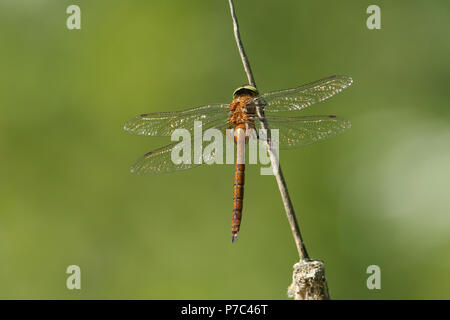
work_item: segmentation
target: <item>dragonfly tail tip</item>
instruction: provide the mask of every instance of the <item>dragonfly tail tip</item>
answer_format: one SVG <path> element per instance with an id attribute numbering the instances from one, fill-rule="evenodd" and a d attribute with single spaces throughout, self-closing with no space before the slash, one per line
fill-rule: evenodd
<path id="1" fill-rule="evenodd" d="M 231 242 L 234 243 L 236 241 L 237 241 L 238 236 L 238 232 L 232 232 Z"/>

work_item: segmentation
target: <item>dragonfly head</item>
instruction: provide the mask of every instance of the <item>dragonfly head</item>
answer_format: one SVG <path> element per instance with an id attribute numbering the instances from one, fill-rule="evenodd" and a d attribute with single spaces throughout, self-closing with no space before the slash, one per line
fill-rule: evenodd
<path id="1" fill-rule="evenodd" d="M 240 95 L 244 95 L 258 96 L 258 91 L 254 86 L 250 85 L 244 85 L 244 86 L 237 88 L 233 93 L 233 98 L 235 98 Z"/>

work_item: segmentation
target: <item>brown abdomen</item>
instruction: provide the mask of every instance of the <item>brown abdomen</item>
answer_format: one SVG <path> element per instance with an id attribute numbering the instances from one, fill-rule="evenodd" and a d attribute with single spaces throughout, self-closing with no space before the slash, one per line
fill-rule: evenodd
<path id="1" fill-rule="evenodd" d="M 232 243 L 237 239 L 242 217 L 243 200 L 244 194 L 245 172 L 245 164 L 241 164 L 237 163 L 235 168 L 234 191 L 233 204 L 232 227 Z"/>

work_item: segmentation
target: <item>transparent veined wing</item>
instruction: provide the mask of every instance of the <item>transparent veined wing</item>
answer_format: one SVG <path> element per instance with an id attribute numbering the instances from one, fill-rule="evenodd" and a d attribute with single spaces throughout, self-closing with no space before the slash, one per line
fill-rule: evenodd
<path id="1" fill-rule="evenodd" d="M 133 173 L 140 175 L 154 174 L 167 173 L 177 171 L 184 170 L 196 167 L 197 165 L 193 163 L 187 164 L 175 164 L 172 160 L 172 151 L 176 146 L 179 142 L 175 142 L 170 144 L 154 150 L 147 153 L 141 157 L 131 166 L 130 171 Z"/>
<path id="2" fill-rule="evenodd" d="M 167 173 L 194 168 L 202 164 L 214 161 L 215 153 L 206 154 L 205 149 L 206 146 L 212 142 L 208 141 L 204 141 L 202 136 L 198 137 L 192 136 L 191 140 L 177 141 L 149 152 L 140 157 L 131 167 L 131 172 L 140 175 L 147 175 Z M 202 157 L 201 161 L 194 161 L 194 145 L 199 142 L 202 146 Z M 188 164 L 183 162 L 177 163 L 171 154 L 174 152 L 176 157 L 184 155 L 184 151 L 190 152 L 188 155 L 190 160 Z M 228 123 L 213 127 L 219 130 L 221 135 L 223 135 L 228 127 Z M 188 149 L 183 149 L 181 142 L 185 143 L 190 146 Z"/>
<path id="3" fill-rule="evenodd" d="M 353 81 L 351 77 L 340 75 L 336 75 L 326 78 L 304 85 L 295 88 L 271 92 L 262 95 L 254 99 L 255 102 L 264 106 L 264 113 L 287 111 L 301 110 L 314 104 L 325 100 L 340 92 L 351 85 Z"/>
<path id="4" fill-rule="evenodd" d="M 279 139 L 279 148 L 284 149 L 295 148 L 307 145 L 339 135 L 350 129 L 351 125 L 349 120 L 332 115 L 324 115 L 320 116 L 285 117 L 268 116 L 265 118 L 272 132 L 273 132 L 273 129 L 278 129 Z M 257 129 L 261 129 L 261 124 L 259 121 L 255 121 Z M 274 137 L 272 133 L 272 138 Z"/>
<path id="5" fill-rule="evenodd" d="M 194 132 L 194 121 L 201 121 L 202 129 L 210 128 L 218 124 L 223 123 L 228 120 L 228 109 L 229 105 L 225 104 L 213 104 L 187 110 L 172 112 L 166 112 L 142 114 L 131 119 L 124 125 L 124 130 L 137 135 L 156 136 L 170 136 L 174 130 L 182 128 Z"/>

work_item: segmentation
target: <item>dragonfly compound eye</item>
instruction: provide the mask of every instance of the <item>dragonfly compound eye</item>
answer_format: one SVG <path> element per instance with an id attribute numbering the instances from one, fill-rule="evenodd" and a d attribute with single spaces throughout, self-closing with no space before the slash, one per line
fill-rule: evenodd
<path id="1" fill-rule="evenodd" d="M 252 96 L 256 96 L 259 94 L 257 89 L 253 86 L 249 85 L 244 85 L 244 86 L 237 88 L 233 93 L 233 98 L 237 97 L 238 95 L 247 94 L 251 95 Z"/>

